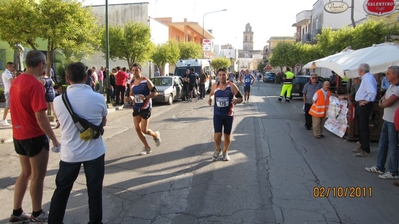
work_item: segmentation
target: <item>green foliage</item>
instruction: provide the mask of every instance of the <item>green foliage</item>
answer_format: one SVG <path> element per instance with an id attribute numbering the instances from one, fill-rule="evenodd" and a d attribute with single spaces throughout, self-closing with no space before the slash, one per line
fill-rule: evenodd
<path id="1" fill-rule="evenodd" d="M 62 63 L 56 67 L 57 80 L 59 84 L 65 84 L 66 82 L 66 77 L 65 79 L 66 71 L 65 73 L 66 69 L 66 65 Z"/>
<path id="2" fill-rule="evenodd" d="M 179 45 L 180 53 L 180 59 L 187 60 L 185 59 L 200 58 L 202 57 L 202 47 L 201 45 L 194 42 L 179 42 L 178 47 Z"/>
<path id="3" fill-rule="evenodd" d="M 282 67 L 287 66 L 291 67 L 295 65 L 296 64 L 298 59 L 297 58 L 301 55 L 298 55 L 298 51 L 292 43 L 281 42 L 273 49 L 273 53 L 271 58 L 269 60 L 270 65 L 273 67 Z"/>
<path id="4" fill-rule="evenodd" d="M 273 53 L 269 61 L 270 65 L 274 67 L 282 67 L 287 66 L 291 67 L 298 63 L 301 64 L 305 64 L 310 61 L 331 55 L 339 52 L 350 46 L 354 50 L 371 46 L 371 45 L 384 42 L 386 35 L 390 34 L 395 35 L 399 35 L 399 27 L 395 24 L 391 25 L 387 25 L 382 22 L 369 21 L 353 28 L 348 28 L 348 27 L 334 31 L 330 28 L 324 28 L 321 33 L 316 36 L 317 44 L 311 45 L 304 43 L 297 43 L 293 44 L 287 43 L 280 43 L 273 49 Z"/>
<path id="5" fill-rule="evenodd" d="M 31 49 L 36 49 L 37 45 L 35 42 L 37 38 L 41 37 L 40 33 L 41 29 L 39 29 L 40 25 L 41 17 L 39 12 L 38 14 L 38 5 L 35 0 L 2 0 L 0 3 L 0 35 L 1 39 L 5 41 L 13 48 L 15 43 L 20 43 L 23 45 L 28 45 Z"/>
<path id="6" fill-rule="evenodd" d="M 47 41 L 47 65 L 52 64 L 53 60 L 54 51 L 58 49 L 71 52 L 75 54 L 81 54 L 88 55 L 94 52 L 95 48 L 99 45 L 98 25 L 90 7 L 84 7 L 80 1 L 76 0 L 43 0 L 39 1 L 33 0 L 4 0 L 0 2 L 0 37 L 12 46 L 16 43 L 20 43 L 28 46 L 35 50 L 37 46 L 35 42 L 39 37 Z"/>
<path id="7" fill-rule="evenodd" d="M 263 71 L 264 67 L 266 67 L 266 64 L 262 63 L 260 63 L 259 65 L 258 63 L 257 70 L 262 71 Z"/>
<path id="8" fill-rule="evenodd" d="M 227 68 L 231 66 L 231 63 L 229 59 L 225 58 L 216 58 L 211 61 L 211 66 L 215 69 L 213 70 L 218 70 L 220 68 Z"/>
<path id="9" fill-rule="evenodd" d="M 151 56 L 152 60 L 156 65 L 160 67 L 160 68 L 161 75 L 165 75 L 161 73 L 163 73 L 164 69 L 166 63 L 174 64 L 179 60 L 180 52 L 177 42 L 173 41 L 174 40 L 169 40 L 167 43 L 156 46 L 153 55 Z"/>
<path id="10" fill-rule="evenodd" d="M 130 21 L 123 26 L 109 26 L 109 55 L 112 60 L 119 59 L 127 61 L 129 67 L 135 62 L 144 62 L 150 59 L 152 54 L 155 47 L 150 38 L 151 38 L 150 27 L 141 23 Z M 102 31 L 101 51 L 105 53 L 105 28 Z"/>

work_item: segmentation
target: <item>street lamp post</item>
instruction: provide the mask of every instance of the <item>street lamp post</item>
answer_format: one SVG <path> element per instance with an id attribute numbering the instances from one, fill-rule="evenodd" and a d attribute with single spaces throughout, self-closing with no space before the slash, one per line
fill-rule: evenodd
<path id="1" fill-rule="evenodd" d="M 106 39 L 106 44 L 105 42 L 106 50 L 105 54 L 106 62 L 106 73 L 107 75 L 105 81 L 107 99 L 107 103 L 111 103 L 111 97 L 109 94 L 108 89 L 110 86 L 110 76 L 111 70 L 109 67 L 109 36 L 108 17 L 108 0 L 105 0 L 105 15 L 106 35 L 105 33 Z M 103 88 L 104 90 L 104 87 Z"/>
<path id="2" fill-rule="evenodd" d="M 202 41 L 203 43 L 205 33 L 203 32 L 205 31 L 204 22 L 205 15 L 218 12 L 227 11 L 227 9 L 221 9 L 223 10 L 219 10 L 205 13 L 203 16 L 203 24 L 202 29 L 203 27 L 202 36 Z M 205 52 L 203 48 L 203 58 L 205 58 Z"/>

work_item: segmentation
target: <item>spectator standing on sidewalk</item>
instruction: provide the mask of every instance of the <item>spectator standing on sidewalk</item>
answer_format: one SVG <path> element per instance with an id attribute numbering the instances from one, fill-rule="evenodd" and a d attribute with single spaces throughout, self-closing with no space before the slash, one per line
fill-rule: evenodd
<path id="1" fill-rule="evenodd" d="M 10 90 L 10 109 L 12 117 L 12 122 L 13 138 L 15 150 L 19 157 L 21 165 L 21 172 L 15 183 L 13 212 L 9 221 L 12 222 L 22 221 L 27 222 L 47 222 L 47 213 L 42 210 L 42 202 L 44 179 L 46 174 L 49 155 L 49 137 L 56 148 L 60 145 L 51 127 L 46 114 L 47 104 L 45 100 L 43 84 L 38 81 L 38 77 L 42 75 L 46 67 L 46 58 L 44 54 L 38 50 L 28 51 L 25 60 L 27 68 L 25 72 L 21 74 L 13 80 Z M 29 183 L 30 180 L 30 193 L 32 204 L 32 212 L 30 217 L 23 212 L 22 206 L 22 202 Z"/>
<path id="2" fill-rule="evenodd" d="M 46 72 L 43 72 L 43 74 L 40 78 L 39 80 L 43 85 L 45 89 L 45 98 L 47 103 L 49 104 L 51 113 L 52 113 L 56 121 L 56 124 L 55 129 L 59 128 L 60 126 L 60 124 L 54 111 L 53 101 L 54 101 L 55 96 L 54 83 L 52 79 L 48 76 L 47 76 Z"/>
<path id="3" fill-rule="evenodd" d="M 2 74 L 2 79 L 4 87 L 5 105 L 4 111 L 3 118 L 0 122 L 1 124 L 5 126 L 9 126 L 10 125 L 7 120 L 7 117 L 10 106 L 10 96 L 9 92 L 11 84 L 11 83 L 14 79 L 14 74 L 13 76 L 14 68 L 14 63 L 12 62 L 7 62 L 5 71 Z"/>
<path id="4" fill-rule="evenodd" d="M 160 134 L 158 131 L 154 132 L 148 128 L 151 114 L 152 106 L 152 98 L 158 95 L 158 93 L 154 85 L 150 80 L 146 78 L 141 75 L 142 69 L 141 65 L 137 63 L 134 63 L 131 68 L 131 72 L 133 75 L 133 79 L 131 83 L 131 88 L 130 97 L 125 99 L 128 101 L 132 101 L 133 105 L 133 120 L 136 132 L 139 138 L 144 145 L 141 154 L 144 155 L 151 153 L 151 149 L 146 139 L 146 135 L 152 136 L 158 148 L 161 142 Z"/>
<path id="5" fill-rule="evenodd" d="M 189 86 L 190 96 L 192 100 L 194 98 L 194 94 L 197 95 L 196 92 L 197 94 L 198 88 L 197 90 L 197 85 L 199 77 L 200 76 L 196 73 L 194 68 L 191 68 L 191 73 L 189 75 Z"/>
<path id="6" fill-rule="evenodd" d="M 104 73 L 103 71 L 105 70 L 104 66 L 101 66 L 100 69 L 97 74 L 98 78 L 99 85 L 99 89 L 98 92 L 102 94 L 104 90 L 103 87 Z"/>
<path id="7" fill-rule="evenodd" d="M 183 86 L 185 94 L 186 101 L 187 100 L 191 99 L 190 98 L 190 92 L 189 88 L 190 84 L 189 85 L 190 81 L 189 79 L 190 75 L 190 69 L 186 69 L 185 75 L 183 77 Z"/>
<path id="8" fill-rule="evenodd" d="M 365 167 L 366 171 L 380 174 L 378 178 L 385 179 L 399 179 L 398 170 L 399 151 L 398 144 L 398 133 L 395 127 L 394 119 L 395 113 L 399 106 L 399 66 L 390 66 L 387 71 L 386 75 L 387 81 L 392 84 L 388 88 L 384 96 L 380 98 L 379 105 L 380 107 L 384 108 L 383 121 L 379 142 L 379 149 L 377 158 L 377 162 L 376 166 L 370 167 Z M 385 165 L 388 155 L 389 154 L 388 166 L 388 170 L 389 171 L 385 172 Z"/>
<path id="9" fill-rule="evenodd" d="M 79 174 L 82 164 L 85 172 L 89 203 L 89 223 L 102 223 L 102 193 L 104 173 L 104 156 L 106 151 L 106 147 L 101 135 L 96 139 L 92 139 L 85 141 L 79 137 L 80 133 L 75 124 L 61 97 L 57 97 L 54 102 L 55 110 L 59 119 L 62 124 L 61 133 L 63 145 L 60 151 L 60 157 L 59 168 L 56 178 L 56 187 L 51 200 L 48 224 L 55 224 L 63 223 L 67 202 L 74 183 Z M 103 96 L 92 91 L 85 83 L 86 78 L 84 68 L 84 64 L 79 62 L 69 64 L 66 70 L 66 80 L 69 84 L 67 93 L 69 101 L 74 112 L 94 125 L 106 125 L 107 108 Z"/>
<path id="10" fill-rule="evenodd" d="M 223 161 L 229 161 L 230 159 L 228 152 L 231 141 L 231 134 L 233 125 L 234 115 L 234 106 L 239 103 L 243 102 L 243 97 L 238 88 L 234 83 L 226 81 L 228 78 L 227 69 L 225 68 L 218 69 L 219 82 L 213 84 L 210 92 L 209 97 L 208 104 L 210 105 L 214 102 L 213 118 L 214 134 L 214 141 L 216 149 L 212 156 L 213 160 L 216 161 L 222 151 L 222 157 Z M 223 147 L 224 145 L 223 151 L 221 148 L 222 134 L 223 130 L 223 140 L 224 138 Z M 214 98 L 212 101 L 212 95 Z"/>
<path id="11" fill-rule="evenodd" d="M 207 74 L 203 71 L 205 70 L 201 69 L 201 73 L 199 77 L 199 87 L 200 95 L 200 99 L 204 99 L 205 97 L 205 83 L 207 79 Z"/>
<path id="12" fill-rule="evenodd" d="M 304 85 L 303 92 L 303 98 L 305 113 L 305 127 L 307 130 L 311 130 L 312 124 L 312 115 L 309 114 L 309 111 L 313 103 L 313 97 L 317 90 L 321 89 L 323 84 L 323 83 L 318 80 L 318 76 L 315 72 L 310 75 L 310 81 Z"/>
<path id="13" fill-rule="evenodd" d="M 118 71 L 116 75 L 116 87 L 115 91 L 116 97 L 116 106 L 123 105 L 124 95 L 125 97 L 126 80 L 128 79 L 128 75 L 126 72 L 126 68 L 124 67 L 121 69 L 118 65 L 117 69 Z"/>
<path id="14" fill-rule="evenodd" d="M 318 139 L 325 136 L 322 133 L 327 114 L 327 112 L 329 104 L 329 97 L 330 99 L 331 94 L 329 90 L 330 85 L 329 81 L 324 81 L 321 89 L 317 90 L 312 99 L 313 103 L 309 111 L 309 113 L 312 117 L 313 135 Z"/>
<path id="15" fill-rule="evenodd" d="M 359 148 L 352 152 L 355 152 L 354 156 L 359 157 L 370 157 L 370 140 L 369 117 L 373 108 L 375 98 L 376 100 L 377 90 L 377 84 L 376 80 L 373 75 L 369 72 L 370 68 L 368 64 L 363 63 L 359 65 L 358 72 L 361 78 L 361 82 L 358 91 L 356 92 L 355 99 L 356 102 L 355 109 L 357 119 L 359 140 L 360 144 Z"/>

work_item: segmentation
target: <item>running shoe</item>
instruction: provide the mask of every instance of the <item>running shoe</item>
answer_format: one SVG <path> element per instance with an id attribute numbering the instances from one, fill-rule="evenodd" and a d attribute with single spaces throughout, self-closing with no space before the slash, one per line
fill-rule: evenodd
<path id="1" fill-rule="evenodd" d="M 35 217 L 32 214 L 30 217 L 30 223 L 38 223 L 43 224 L 47 223 L 48 217 L 48 213 L 42 210 L 42 211 L 39 216 Z"/>
<path id="2" fill-rule="evenodd" d="M 28 223 L 30 222 L 30 218 L 31 216 L 23 212 L 22 213 L 22 214 L 18 216 L 12 215 L 11 216 L 9 220 L 9 223 L 13 223 L 13 224 L 17 223 L 20 224 L 24 223 Z"/>
<path id="3" fill-rule="evenodd" d="M 1 120 L 0 123 L 4 126 L 9 126 L 10 125 L 7 120 Z"/>
<path id="4" fill-rule="evenodd" d="M 221 149 L 217 150 L 214 151 L 216 152 L 214 152 L 212 157 L 215 162 L 217 160 L 219 155 L 220 155 L 221 151 Z"/>
<path id="5" fill-rule="evenodd" d="M 228 156 L 228 152 L 224 152 L 222 153 L 223 159 L 223 161 L 229 161 L 230 159 L 229 154 Z"/>
<path id="6" fill-rule="evenodd" d="M 160 146 L 161 142 L 160 132 L 158 131 L 154 132 L 157 134 L 157 137 L 154 138 L 154 140 L 156 144 L 157 147 Z"/>
<path id="7" fill-rule="evenodd" d="M 151 148 L 146 148 L 144 146 L 141 152 L 141 156 L 142 155 L 150 154 L 151 152 Z"/>

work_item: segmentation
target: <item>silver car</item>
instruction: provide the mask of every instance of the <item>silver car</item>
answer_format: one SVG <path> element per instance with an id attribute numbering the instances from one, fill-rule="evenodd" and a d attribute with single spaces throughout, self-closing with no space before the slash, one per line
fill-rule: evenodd
<path id="1" fill-rule="evenodd" d="M 151 80 L 155 86 L 158 92 L 158 96 L 157 96 L 151 100 L 154 102 L 163 103 L 165 103 L 169 105 L 173 104 L 174 101 L 177 100 L 184 98 L 182 78 L 178 76 L 159 76 L 157 77 L 151 78 Z"/>

